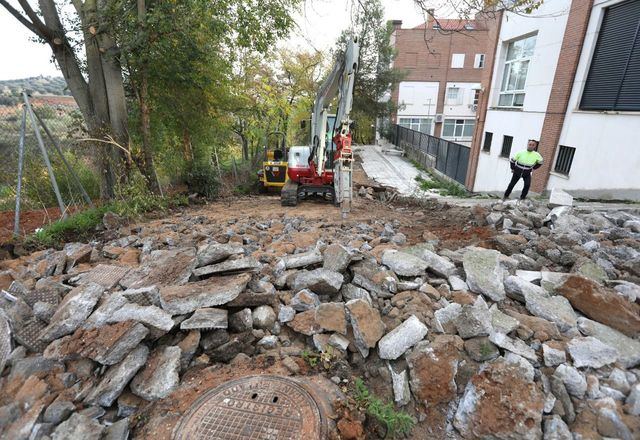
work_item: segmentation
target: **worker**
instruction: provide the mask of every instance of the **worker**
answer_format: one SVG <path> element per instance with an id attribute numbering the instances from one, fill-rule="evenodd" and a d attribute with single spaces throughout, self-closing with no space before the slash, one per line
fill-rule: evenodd
<path id="1" fill-rule="evenodd" d="M 539 168 L 543 163 L 543 158 L 537 151 L 539 141 L 530 139 L 527 144 L 527 149 L 517 153 L 511 158 L 510 163 L 511 171 L 513 175 L 507 189 L 504 194 L 503 201 L 508 199 L 514 187 L 521 177 L 525 183 L 519 200 L 524 200 L 528 193 L 531 182 L 531 175 L 532 171 Z"/>

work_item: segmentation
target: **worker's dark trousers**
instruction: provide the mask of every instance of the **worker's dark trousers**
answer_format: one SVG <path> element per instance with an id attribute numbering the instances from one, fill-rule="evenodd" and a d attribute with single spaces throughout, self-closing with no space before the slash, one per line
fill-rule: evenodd
<path id="1" fill-rule="evenodd" d="M 531 181 L 531 170 L 523 170 L 517 167 L 516 167 L 513 172 L 512 178 L 504 195 L 505 198 L 508 198 L 519 179 L 522 178 L 524 182 L 524 186 L 520 197 L 521 201 L 525 199 L 528 193 L 530 187 Z"/>

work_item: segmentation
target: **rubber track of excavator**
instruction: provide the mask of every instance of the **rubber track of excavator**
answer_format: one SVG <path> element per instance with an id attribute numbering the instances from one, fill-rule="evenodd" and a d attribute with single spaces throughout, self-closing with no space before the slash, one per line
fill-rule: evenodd
<path id="1" fill-rule="evenodd" d="M 281 190 L 281 206 L 296 206 L 298 201 L 298 184 L 290 180 L 288 180 Z"/>

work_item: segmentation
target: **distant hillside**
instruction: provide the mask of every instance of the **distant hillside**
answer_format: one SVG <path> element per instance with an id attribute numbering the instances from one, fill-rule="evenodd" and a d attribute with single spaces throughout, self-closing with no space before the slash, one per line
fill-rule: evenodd
<path id="1" fill-rule="evenodd" d="M 34 96 L 41 95 L 71 95 L 63 77 L 40 76 L 28 78 L 11 80 L 4 80 L 0 81 L 0 105 L 13 105 L 20 101 L 22 91 L 27 90 Z"/>

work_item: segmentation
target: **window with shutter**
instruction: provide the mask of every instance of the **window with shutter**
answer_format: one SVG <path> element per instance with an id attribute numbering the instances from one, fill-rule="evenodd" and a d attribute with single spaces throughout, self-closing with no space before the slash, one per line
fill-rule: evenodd
<path id="1" fill-rule="evenodd" d="M 630 0 L 610 7 L 606 9 L 593 56 L 591 62 L 580 105 L 581 110 L 640 111 L 640 0 Z"/>

